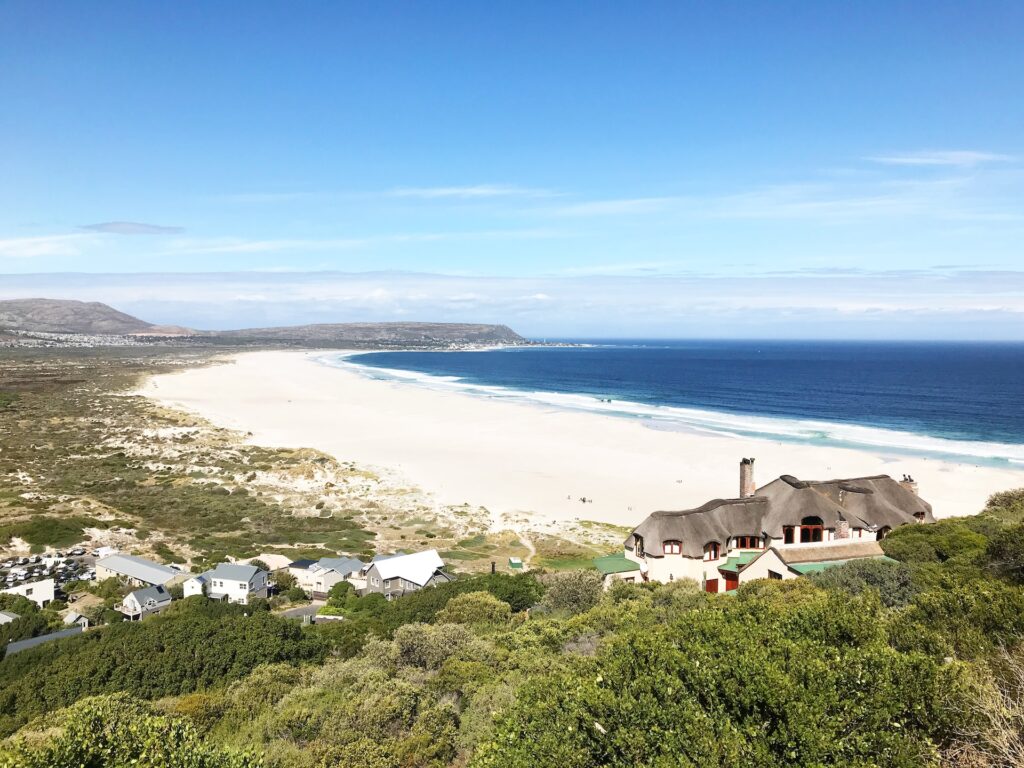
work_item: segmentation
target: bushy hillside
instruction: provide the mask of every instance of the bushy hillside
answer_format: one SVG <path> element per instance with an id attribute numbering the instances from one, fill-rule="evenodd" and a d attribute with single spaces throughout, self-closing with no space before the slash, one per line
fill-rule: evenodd
<path id="1" fill-rule="evenodd" d="M 730 594 L 708 595 L 686 581 L 665 585 L 620 585 L 604 593 L 595 572 L 472 577 L 390 602 L 337 587 L 329 601 L 340 622 L 285 630 L 272 615 L 246 616 L 192 600 L 165 616 L 62 643 L 56 661 L 38 650 L 0 663 L 1 708 L 7 731 L 52 707 L 75 705 L 64 713 L 29 722 L 7 747 L 9 754 L 42 756 L 57 768 L 80 764 L 54 755 L 56 743 L 78 756 L 82 721 L 184 729 L 182 738 L 213 767 L 250 759 L 280 768 L 438 766 L 762 766 L 1000 766 L 1016 764 L 1006 755 L 1021 754 L 1024 719 L 1024 591 L 1019 582 L 1022 493 L 998 496 L 982 515 L 897 530 L 884 547 L 899 562 L 851 563 L 810 579 L 754 582 Z M 133 703 L 116 717 L 106 699 L 73 704 L 87 695 L 116 691 L 153 702 L 148 707 Z"/>

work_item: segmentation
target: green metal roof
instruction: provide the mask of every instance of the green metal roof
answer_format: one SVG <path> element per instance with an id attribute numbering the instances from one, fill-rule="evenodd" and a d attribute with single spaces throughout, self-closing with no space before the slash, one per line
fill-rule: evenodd
<path id="1" fill-rule="evenodd" d="M 595 566 L 601 573 L 605 575 L 639 570 L 639 565 L 635 562 L 630 560 L 625 557 L 624 553 L 620 552 L 615 554 L 597 558 L 593 561 Z"/>
<path id="2" fill-rule="evenodd" d="M 764 551 L 751 551 L 747 552 L 743 552 L 738 555 L 730 556 L 723 565 L 719 566 L 719 571 L 723 570 L 733 572 L 737 572 L 743 567 L 748 564 L 761 555 Z"/>
<path id="3" fill-rule="evenodd" d="M 853 560 L 886 560 L 895 562 L 893 559 L 883 555 L 883 556 L 868 558 L 856 558 L 840 560 L 820 561 L 815 562 L 799 563 L 789 565 L 790 569 L 802 575 L 819 572 L 842 565 Z"/>

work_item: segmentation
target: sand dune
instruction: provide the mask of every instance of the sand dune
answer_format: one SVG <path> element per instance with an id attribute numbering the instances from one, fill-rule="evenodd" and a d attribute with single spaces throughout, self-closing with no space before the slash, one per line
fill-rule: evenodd
<path id="1" fill-rule="evenodd" d="M 317 448 L 344 460 L 390 469 L 429 493 L 441 504 L 481 504 L 497 515 L 521 512 L 538 524 L 579 518 L 632 526 L 653 510 L 694 507 L 712 498 L 736 496 L 738 488 L 738 460 L 745 456 L 756 457 L 757 481 L 762 484 L 785 472 L 807 479 L 910 473 L 919 481 L 921 495 L 933 504 L 937 517 L 979 512 L 990 493 L 1024 485 L 1024 472 L 910 457 L 883 456 L 855 450 L 779 443 L 773 441 L 653 430 L 634 420 L 437 391 L 411 384 L 372 380 L 351 371 L 318 364 L 312 352 L 273 352 L 240 353 L 225 364 L 153 377 L 143 388 L 144 395 L 194 412 L 219 425 L 252 433 L 251 442 L 268 446 Z"/>

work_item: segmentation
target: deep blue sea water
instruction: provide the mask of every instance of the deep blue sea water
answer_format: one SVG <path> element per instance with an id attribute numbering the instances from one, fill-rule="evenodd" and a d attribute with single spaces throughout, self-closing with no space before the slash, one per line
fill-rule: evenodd
<path id="1" fill-rule="evenodd" d="M 579 347 L 534 347 L 465 352 L 382 352 L 356 355 L 335 362 L 356 367 L 368 376 L 409 380 L 425 386 L 462 390 L 482 396 L 536 401 L 551 406 L 597 411 L 618 416 L 644 419 L 657 428 L 698 430 L 949 457 L 970 458 L 976 462 L 1024 464 L 1024 344 L 681 341 L 615 341 Z"/>

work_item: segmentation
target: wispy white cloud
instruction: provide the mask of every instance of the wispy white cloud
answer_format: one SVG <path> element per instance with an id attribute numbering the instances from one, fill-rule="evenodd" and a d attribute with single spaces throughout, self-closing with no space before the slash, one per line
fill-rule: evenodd
<path id="1" fill-rule="evenodd" d="M 214 328 L 313 322 L 403 319 L 502 322 L 533 336 L 632 334 L 639 336 L 744 336 L 893 337 L 895 332 L 910 338 L 963 337 L 1024 339 L 1024 271 L 956 270 L 821 272 L 747 275 L 743 280 L 714 275 L 601 276 L 513 278 L 383 272 L 365 273 L 247 273 L 132 275 L 28 275 L 3 277 L 3 297 L 47 296 L 102 301 L 155 322 Z"/>
<path id="2" fill-rule="evenodd" d="M 391 190 L 388 194 L 395 197 L 430 199 L 442 199 L 446 198 L 465 199 L 478 199 L 512 197 L 524 197 L 528 198 L 553 197 L 560 194 L 550 190 L 499 184 L 479 184 L 481 185 L 457 186 L 417 187 L 402 187 Z"/>
<path id="3" fill-rule="evenodd" d="M 377 247 L 392 244 L 407 244 L 483 240 L 544 239 L 562 237 L 567 235 L 556 230 L 539 228 L 467 231 L 463 232 L 409 233 L 343 238 L 255 239 L 229 238 L 181 239 L 169 243 L 166 253 L 189 254 L 247 254 L 285 252 L 328 252 Z"/>
<path id="4" fill-rule="evenodd" d="M 938 178 L 916 179 L 858 179 L 853 181 L 779 184 L 727 194 L 644 197 L 597 200 L 547 208 L 542 212 L 555 217 L 646 217 L 651 220 L 671 219 L 716 220 L 803 220 L 823 222 L 854 219 L 881 219 L 899 216 L 918 216 L 938 219 L 988 221 L 1024 221 L 1024 212 L 1001 197 L 986 195 L 984 186 L 976 179 L 961 173 Z"/>
<path id="5" fill-rule="evenodd" d="M 1011 156 L 992 152 L 969 150 L 924 150 L 911 152 L 897 153 L 870 157 L 866 159 L 873 162 L 888 165 L 913 166 L 940 166 L 964 168 L 969 168 L 988 163 L 1003 162 L 1010 162 L 1015 159 Z"/>
<path id="6" fill-rule="evenodd" d="M 163 226 L 137 222 L 117 221 L 113 221 L 80 226 L 81 229 L 107 234 L 132 235 L 162 235 L 179 234 L 184 231 L 184 227 L 174 226 Z"/>
<path id="7" fill-rule="evenodd" d="M 81 246 L 93 237 L 89 235 L 79 234 L 65 234 L 63 235 L 49 235 L 30 237 L 0 239 L 0 258 L 29 258 L 78 256 L 82 251 Z"/>
<path id="8" fill-rule="evenodd" d="M 588 201 L 561 206 L 552 211 L 555 215 L 571 217 L 578 216 L 582 217 L 616 215 L 642 214 L 659 213 L 678 206 L 686 202 L 688 197 L 642 197 L 599 200 Z"/>

